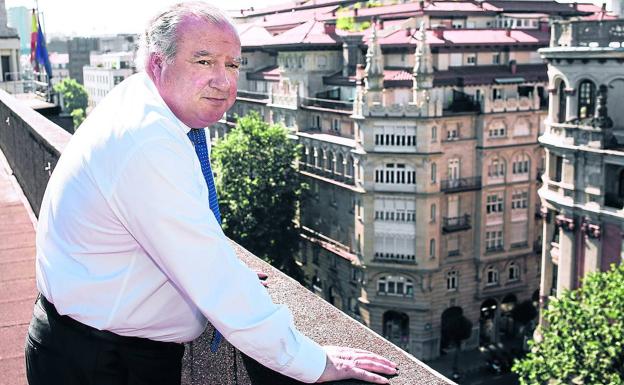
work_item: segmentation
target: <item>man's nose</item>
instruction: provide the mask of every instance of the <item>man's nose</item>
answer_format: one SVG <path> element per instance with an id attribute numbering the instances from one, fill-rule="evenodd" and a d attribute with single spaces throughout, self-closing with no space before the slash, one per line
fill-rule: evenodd
<path id="1" fill-rule="evenodd" d="M 230 80 L 228 79 L 227 72 L 224 68 L 216 69 L 215 70 L 211 79 L 209 83 L 210 87 L 218 90 L 224 92 L 228 91 L 230 87 Z"/>

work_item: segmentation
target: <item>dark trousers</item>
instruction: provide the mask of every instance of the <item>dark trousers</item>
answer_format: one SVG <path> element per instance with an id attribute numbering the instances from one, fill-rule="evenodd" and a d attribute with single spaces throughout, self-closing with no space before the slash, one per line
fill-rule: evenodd
<path id="1" fill-rule="evenodd" d="M 110 332 L 97 330 L 65 316 L 60 316 L 52 304 L 42 296 L 36 302 L 27 338 L 25 350 L 27 378 L 29 385 L 179 385 L 181 380 L 181 361 L 184 351 L 183 344 L 158 342 L 134 337 L 123 337 Z"/>

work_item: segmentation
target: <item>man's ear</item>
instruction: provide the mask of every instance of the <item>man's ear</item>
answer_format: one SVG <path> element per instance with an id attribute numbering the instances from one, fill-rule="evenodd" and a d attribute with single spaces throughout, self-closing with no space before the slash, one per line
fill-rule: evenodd
<path id="1" fill-rule="evenodd" d="M 149 57 L 147 65 L 148 73 L 154 82 L 159 82 L 161 75 L 163 65 L 164 61 L 162 55 L 155 53 L 151 53 Z"/>

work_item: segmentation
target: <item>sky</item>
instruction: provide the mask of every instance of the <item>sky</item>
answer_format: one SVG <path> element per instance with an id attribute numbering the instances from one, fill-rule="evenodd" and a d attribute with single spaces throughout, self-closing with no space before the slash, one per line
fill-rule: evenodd
<path id="1" fill-rule="evenodd" d="M 6 7 L 24 6 L 33 9 L 38 1 L 39 10 L 43 13 L 42 20 L 43 27 L 48 37 L 59 34 L 81 36 L 89 36 L 122 33 L 140 33 L 150 18 L 163 8 L 180 1 L 181 0 L 5 0 Z M 253 7 L 258 8 L 270 5 L 288 3 L 288 0 L 207 0 L 207 2 L 227 9 L 237 9 Z"/>

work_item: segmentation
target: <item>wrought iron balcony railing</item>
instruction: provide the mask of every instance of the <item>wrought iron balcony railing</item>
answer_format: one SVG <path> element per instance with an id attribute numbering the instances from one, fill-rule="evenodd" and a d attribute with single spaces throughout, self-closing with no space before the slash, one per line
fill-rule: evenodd
<path id="1" fill-rule="evenodd" d="M 459 192 L 466 191 L 477 190 L 481 189 L 482 184 L 482 180 L 481 176 L 474 176 L 476 177 L 460 178 L 443 180 L 441 181 L 440 190 L 446 193 Z"/>
<path id="2" fill-rule="evenodd" d="M 301 105 L 307 107 L 317 107 L 332 110 L 346 112 L 352 112 L 353 108 L 353 102 L 347 101 L 327 99 L 311 98 L 305 97 L 301 97 Z"/>
<path id="3" fill-rule="evenodd" d="M 453 232 L 466 230 L 471 228 L 471 217 L 469 214 L 465 214 L 465 215 L 457 217 L 444 217 L 442 227 L 444 233 L 448 233 Z"/>

